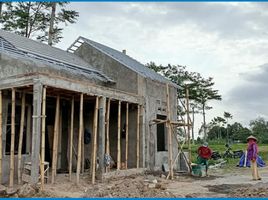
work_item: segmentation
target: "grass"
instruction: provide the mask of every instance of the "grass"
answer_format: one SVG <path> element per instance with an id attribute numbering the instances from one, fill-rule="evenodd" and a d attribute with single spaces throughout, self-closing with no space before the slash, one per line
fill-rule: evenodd
<path id="1" fill-rule="evenodd" d="M 213 151 L 218 151 L 222 156 L 224 153 L 227 149 L 224 142 L 215 142 L 211 141 L 213 142 L 209 142 L 209 146 L 212 150 Z M 267 144 L 258 144 L 259 150 L 259 156 L 261 156 L 265 163 L 266 162 L 267 164 L 268 152 Z M 226 167 L 228 168 L 235 167 L 238 163 L 240 159 L 241 158 L 235 158 L 237 159 L 231 158 L 226 158 L 227 162 Z M 238 143 L 231 145 L 232 152 L 233 151 L 237 150 L 241 150 L 245 151 L 247 147 L 247 144 L 245 143 Z M 196 144 L 191 146 L 192 158 L 192 162 L 196 163 L 197 153 L 197 149 L 199 148 L 200 144 Z M 216 163 L 218 161 L 213 160 L 209 160 L 209 165 L 212 165 Z"/>

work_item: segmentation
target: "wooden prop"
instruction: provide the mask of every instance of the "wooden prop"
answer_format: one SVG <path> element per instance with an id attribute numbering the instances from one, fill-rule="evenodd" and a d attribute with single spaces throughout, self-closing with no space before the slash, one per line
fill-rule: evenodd
<path id="1" fill-rule="evenodd" d="M 117 170 L 120 170 L 121 166 L 121 101 L 119 101 L 118 104 L 118 127 L 117 131 L 118 129 L 117 133 L 118 131 L 117 138 Z"/>
<path id="2" fill-rule="evenodd" d="M 3 121 L 3 113 L 2 115 L 3 111 L 2 106 L 3 105 L 2 98 L 2 92 L 0 89 L 0 184 L 2 184 L 2 133 L 3 127 L 2 129 Z"/>
<path id="3" fill-rule="evenodd" d="M 140 107 L 141 106 L 137 105 L 137 128 L 136 126 L 137 132 L 137 141 L 136 146 L 137 144 L 136 149 L 136 159 L 137 157 L 136 161 L 136 165 L 138 169 L 139 167 L 140 157 L 139 153 L 140 155 Z"/>
<path id="4" fill-rule="evenodd" d="M 109 155 L 110 155 L 110 148 L 109 133 L 109 128 L 110 112 L 110 100 L 109 98 L 107 102 L 106 113 L 106 120 L 105 118 L 106 124 L 106 128 L 105 126 L 106 130 L 106 154 Z M 106 167 L 106 172 L 108 172 L 109 168 L 110 167 Z"/>
<path id="5" fill-rule="evenodd" d="M 93 142 L 93 150 L 92 154 L 93 152 L 92 159 L 93 162 L 92 167 L 92 184 L 96 183 L 95 182 L 96 167 L 96 163 L 97 147 L 97 135 L 98 119 L 98 115 L 99 101 L 99 97 L 96 97 L 95 109 L 94 113 L 94 117 L 93 132 L 93 137 L 94 135 Z"/>
<path id="6" fill-rule="evenodd" d="M 11 139 L 10 156 L 10 173 L 9 186 L 12 187 L 13 187 L 14 183 L 14 157 L 15 135 L 15 99 L 16 93 L 14 88 L 12 88 L 12 105 L 11 122 Z"/>
<path id="7" fill-rule="evenodd" d="M 57 166 L 57 162 L 58 146 L 58 142 L 59 126 L 59 120 L 60 100 L 60 96 L 58 95 L 57 97 L 56 104 L 55 121 L 54 126 L 54 130 L 53 147 L 53 151 L 52 168 L 52 174 L 51 179 L 52 185 L 55 181 L 56 171 Z"/>
<path id="8" fill-rule="evenodd" d="M 41 131 L 42 129 L 41 136 L 41 190 L 45 189 L 44 188 L 45 169 L 45 138 L 46 122 L 46 88 L 44 85 L 43 89 L 42 106 L 42 126 Z"/>
<path id="9" fill-rule="evenodd" d="M 129 131 L 129 127 L 128 129 L 129 125 L 128 123 L 129 121 L 129 103 L 126 103 L 126 125 L 125 129 L 126 127 L 125 133 L 126 131 L 126 144 L 125 148 L 126 146 L 125 153 L 125 167 L 127 170 L 128 166 L 128 147 Z"/>
<path id="10" fill-rule="evenodd" d="M 73 137 L 74 121 L 74 97 L 72 97 L 71 108 L 71 117 L 70 132 L 70 144 L 69 159 L 69 179 L 71 182 L 72 176 L 72 157 Z"/>
<path id="11" fill-rule="evenodd" d="M 18 155 L 18 184 L 21 184 L 21 167 L 22 151 L 23 134 L 24 127 L 25 113 L 25 93 L 22 94 L 21 111 L 20 128 L 19 138 Z"/>
<path id="12" fill-rule="evenodd" d="M 80 107 L 79 124 L 79 128 L 78 145 L 78 155 L 77 164 L 76 181 L 78 185 L 80 177 L 81 163 L 81 152 L 82 136 L 83 132 L 82 127 L 83 129 L 83 95 L 81 92 L 80 99 Z"/>

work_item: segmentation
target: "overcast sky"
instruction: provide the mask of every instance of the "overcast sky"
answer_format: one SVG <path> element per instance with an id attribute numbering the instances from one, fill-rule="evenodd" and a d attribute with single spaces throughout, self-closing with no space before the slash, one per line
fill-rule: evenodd
<path id="1" fill-rule="evenodd" d="M 65 28 L 64 33 L 64 38 L 58 47 L 65 49 L 80 35 L 109 46 L 118 50 L 127 49 L 127 54 L 145 64 L 151 61 L 161 64 L 176 64 L 185 65 L 191 71 L 199 72 L 206 77 L 213 76 L 216 83 L 215 88 L 219 90 L 223 100 L 219 102 L 210 102 L 214 109 L 208 112 L 208 122 L 212 117 L 222 115 L 225 110 L 234 115 L 234 120 L 248 125 L 251 120 L 263 115 L 268 121 L 268 93 L 267 89 L 268 81 L 268 39 L 268 3 L 185 3 L 181 2 L 169 3 L 129 3 L 115 2 L 111 3 L 73 2 L 69 7 L 80 12 L 80 16 L 78 22 Z"/>

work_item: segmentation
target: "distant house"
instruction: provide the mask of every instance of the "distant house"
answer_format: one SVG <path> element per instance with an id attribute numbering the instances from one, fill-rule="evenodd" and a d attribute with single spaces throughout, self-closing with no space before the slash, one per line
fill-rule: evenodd
<path id="1" fill-rule="evenodd" d="M 168 162 L 167 139 L 166 129 L 163 123 L 149 128 L 150 122 L 155 119 L 165 120 L 167 116 L 167 93 L 166 88 L 168 84 L 171 116 L 172 119 L 176 119 L 177 86 L 132 58 L 125 51 L 121 52 L 80 36 L 66 51 L 53 47 L 7 32 L 0 30 L 0 102 L 2 106 L 0 110 L 0 140 L 2 140 L 2 160 L 2 167 L 1 171 L 2 183 L 11 183 L 18 178 L 18 160 L 22 170 L 28 161 L 31 166 L 31 181 L 35 183 L 39 180 L 39 169 L 40 159 L 48 162 L 54 179 L 57 170 L 67 171 L 71 169 L 77 172 L 77 179 L 79 179 L 79 174 L 84 172 L 84 168 L 92 168 L 95 162 L 99 162 L 97 171 L 101 174 L 105 172 L 105 154 L 110 155 L 116 163 L 118 171 L 124 168 L 146 168 L 154 170 L 161 169 L 162 165 Z M 174 138 L 173 143 L 173 152 L 175 157 L 178 147 Z M 21 117 L 21 110 L 25 111 L 25 116 Z M 20 144 L 20 132 L 23 137 Z M 25 109 L 23 100 L 25 94 Z M 44 158 L 41 152 L 45 152 Z M 22 157 L 18 156 L 21 151 Z"/>

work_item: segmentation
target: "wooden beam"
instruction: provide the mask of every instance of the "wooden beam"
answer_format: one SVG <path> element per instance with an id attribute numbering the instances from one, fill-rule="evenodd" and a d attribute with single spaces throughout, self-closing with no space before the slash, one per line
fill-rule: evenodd
<path id="1" fill-rule="evenodd" d="M 105 123 L 106 121 L 105 125 L 106 124 L 105 128 L 106 130 L 105 129 L 106 135 L 106 151 L 105 151 L 107 155 L 110 155 L 110 145 L 109 136 L 109 132 L 110 128 L 109 130 L 110 113 L 110 100 L 111 102 L 110 97 L 107 102 L 106 113 L 105 118 L 106 116 Z M 106 172 L 108 172 L 109 168 L 110 167 L 106 167 Z"/>
<path id="2" fill-rule="evenodd" d="M 10 156 L 10 169 L 9 186 L 12 187 L 13 187 L 14 183 L 14 155 L 15 139 L 15 103 L 16 93 L 14 88 L 12 88 L 12 105 L 11 122 L 11 139 Z"/>
<path id="3" fill-rule="evenodd" d="M 85 173 L 84 172 L 85 160 L 85 152 L 84 137 L 84 121 L 82 118 L 82 132 L 81 147 L 81 174 Z"/>
<path id="4" fill-rule="evenodd" d="M 46 88 L 44 85 L 43 89 L 42 102 L 42 123 L 41 130 L 42 128 L 41 135 L 41 190 L 45 189 L 44 188 L 44 187 L 45 167 L 45 142 L 46 124 Z"/>
<path id="5" fill-rule="evenodd" d="M 2 98 L 2 92 L 0 89 L 0 184 L 2 184 L 2 153 L 3 155 L 2 148 L 2 136 L 3 132 L 2 129 L 3 131 L 2 125 L 3 127 L 3 108 L 2 110 L 3 105 Z"/>
<path id="6" fill-rule="evenodd" d="M 80 95 L 80 105 L 79 122 L 79 128 L 78 145 L 78 155 L 77 164 L 76 181 L 78 185 L 79 183 L 81 167 L 81 147 L 82 139 L 83 129 L 82 131 L 83 125 L 83 97 L 84 97 L 82 92 Z"/>
<path id="7" fill-rule="evenodd" d="M 172 152 L 173 154 L 172 150 L 173 152 L 172 139 L 171 125 L 170 121 L 171 119 L 170 108 L 170 99 L 169 90 L 169 86 L 170 85 L 166 84 L 166 93 L 167 109 L 167 120 L 168 136 L 168 150 L 169 156 L 168 154 L 169 164 L 169 168 L 171 179 L 173 179 L 174 178 L 172 162 L 173 159 Z"/>
<path id="8" fill-rule="evenodd" d="M 129 123 L 128 125 L 129 121 L 129 103 L 126 103 L 126 128 L 125 126 L 126 130 L 125 129 L 126 133 L 126 140 L 125 149 L 126 147 L 125 152 L 125 166 L 127 170 L 128 166 L 128 147 L 129 131 Z"/>
<path id="9" fill-rule="evenodd" d="M 70 141 L 69 156 L 69 179 L 71 182 L 72 178 L 72 154 L 73 138 L 74 122 L 74 97 L 72 98 L 71 107 L 71 117 L 70 132 Z"/>
<path id="10" fill-rule="evenodd" d="M 137 120 L 136 133 L 137 137 L 136 146 L 136 167 L 139 168 L 140 158 L 140 107 L 141 106 L 137 105 Z"/>
<path id="11" fill-rule="evenodd" d="M 57 167 L 57 162 L 58 146 L 58 142 L 59 126 L 59 122 L 60 104 L 60 97 L 58 94 L 56 102 L 55 123 L 54 124 L 54 129 L 53 146 L 53 151 L 52 168 L 52 174 L 51 179 L 52 185 L 55 181 L 55 179 Z"/>
<path id="12" fill-rule="evenodd" d="M 98 115 L 99 101 L 99 97 L 96 97 L 95 109 L 94 114 L 93 131 L 93 144 L 92 161 L 92 184 L 96 183 L 95 182 L 96 165 L 96 161 L 97 147 L 97 135 L 98 119 Z"/>
<path id="13" fill-rule="evenodd" d="M 25 112 L 25 93 L 22 94 L 21 111 L 20 128 L 19 138 L 18 155 L 18 184 L 21 184 L 21 166 L 22 150 L 23 134 L 24 128 Z"/>
<path id="14" fill-rule="evenodd" d="M 118 127 L 117 131 L 118 129 L 117 133 L 118 131 L 117 138 L 117 170 L 120 170 L 121 166 L 121 101 L 119 101 L 118 104 L 118 126 L 117 129 Z"/>

